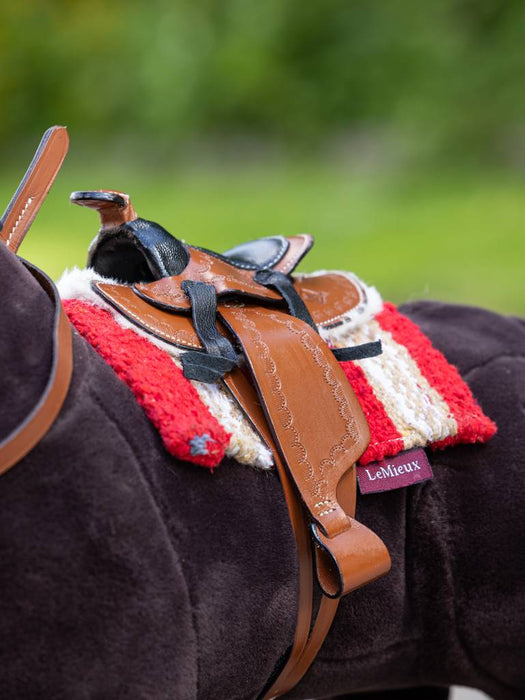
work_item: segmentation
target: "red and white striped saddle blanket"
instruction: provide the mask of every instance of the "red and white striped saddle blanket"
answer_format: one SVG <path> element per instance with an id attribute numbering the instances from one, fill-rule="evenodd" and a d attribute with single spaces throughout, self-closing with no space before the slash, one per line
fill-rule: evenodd
<path id="1" fill-rule="evenodd" d="M 382 342 L 383 354 L 358 361 L 341 362 L 342 367 L 359 400 L 369 424 L 371 436 L 369 446 L 360 459 L 360 464 L 367 464 L 415 447 L 441 448 L 460 443 L 484 442 L 494 434 L 496 426 L 483 412 L 458 372 L 432 344 L 419 328 L 392 304 L 382 300 L 376 289 L 367 285 L 351 273 L 332 272 L 350 279 L 359 291 L 360 301 L 335 327 L 319 329 L 323 338 L 332 348 L 345 347 L 377 340 Z M 219 385 L 185 379 L 180 362 L 181 350 L 136 326 L 93 290 L 93 281 L 109 282 L 89 269 L 74 269 L 63 275 L 58 284 L 69 318 L 78 330 L 130 388 L 148 417 L 158 430 L 167 450 L 179 458 L 211 468 L 218 466 L 225 454 L 244 464 L 260 468 L 272 468 L 272 456 L 230 395 Z"/>

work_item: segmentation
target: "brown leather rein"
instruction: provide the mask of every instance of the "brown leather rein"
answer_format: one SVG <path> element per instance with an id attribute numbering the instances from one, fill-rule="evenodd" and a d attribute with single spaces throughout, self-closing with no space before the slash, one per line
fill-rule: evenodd
<path id="1" fill-rule="evenodd" d="M 0 443 L 0 475 L 16 464 L 34 448 L 53 424 L 58 415 L 68 393 L 73 367 L 71 325 L 64 311 L 55 285 L 45 274 L 25 261 L 22 262 L 45 291 L 54 305 L 53 334 L 53 346 L 51 370 L 45 388 L 35 406 L 23 422 Z"/>
<path id="2" fill-rule="evenodd" d="M 16 464 L 34 448 L 53 424 L 67 396 L 73 368 L 71 326 L 64 311 L 54 283 L 41 271 L 26 261 L 21 261 L 44 290 L 54 305 L 52 362 L 49 376 L 42 394 L 34 407 L 24 421 L 0 443 L 0 475 Z M 51 127 L 45 134 L 27 171 L 1 220 L 0 238 L 15 254 L 46 196 L 60 168 L 68 149 L 68 137 L 65 127 Z"/>

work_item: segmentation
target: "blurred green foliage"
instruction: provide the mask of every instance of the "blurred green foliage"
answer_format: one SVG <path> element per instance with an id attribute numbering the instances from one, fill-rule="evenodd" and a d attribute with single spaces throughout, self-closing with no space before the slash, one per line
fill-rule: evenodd
<path id="1" fill-rule="evenodd" d="M 270 0 L 254 4 L 245 0 L 89 0 L 25 0 L 0 5 L 0 146 L 3 157 L 0 196 L 7 203 L 43 130 L 53 123 L 68 125 L 73 145 L 63 171 L 21 251 L 56 277 L 66 265 L 83 264 L 87 245 L 97 228 L 94 215 L 66 204 L 72 189 L 112 188 L 130 192 L 141 216 L 154 219 L 190 242 L 222 250 L 251 237 L 308 230 L 316 235 L 317 244 L 304 267 L 351 268 L 396 302 L 419 297 L 439 297 L 525 314 L 523 203 L 525 152 L 525 3 L 520 0 Z"/>
<path id="2" fill-rule="evenodd" d="M 189 138 L 235 131 L 269 135 L 307 147 L 334 131 L 385 126 L 417 138 L 425 150 L 489 155 L 508 150 L 523 128 L 525 55 L 525 4 L 520 0 L 387 0 L 266 0 L 256 3 L 239 0 L 124 0 L 77 2 L 73 0 L 25 0 L 17 3 L 3 3 L 0 12 L 0 140 L 24 137 L 58 121 L 74 127 L 78 137 L 95 133 L 143 135 L 149 139 L 172 144 Z"/>
<path id="3" fill-rule="evenodd" d="M 195 244 L 221 251 L 250 238 L 272 234 L 314 233 L 316 243 L 300 269 L 351 269 L 395 303 L 427 297 L 485 306 L 505 312 L 525 315 L 523 208 L 523 178 L 497 173 L 451 171 L 427 176 L 354 172 L 335 162 L 303 161 L 223 165 L 217 162 L 159 172 L 154 167 L 135 169 L 113 164 L 101 171 L 97 164 L 77 166 L 73 158 L 65 167 L 21 249 L 21 253 L 56 278 L 66 266 L 84 266 L 88 244 L 98 230 L 98 216 L 93 212 L 67 203 L 70 190 L 117 186 L 130 193 L 139 215 L 159 222 L 175 235 Z M 14 185 L 3 178 L 0 182 L 0 197 L 6 201 Z"/>

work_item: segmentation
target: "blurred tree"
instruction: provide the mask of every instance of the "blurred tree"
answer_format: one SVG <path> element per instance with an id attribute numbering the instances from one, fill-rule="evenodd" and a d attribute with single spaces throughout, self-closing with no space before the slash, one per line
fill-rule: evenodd
<path id="1" fill-rule="evenodd" d="M 41 130 L 52 122 L 68 123 L 78 135 L 104 130 L 108 134 L 153 134 L 161 143 L 205 135 L 215 136 L 230 132 L 262 134 L 308 145 L 332 133 L 379 126 L 417 135 L 432 149 L 488 155 L 505 147 L 506 141 L 519 136 L 524 124 L 525 92 L 522 78 L 525 68 L 525 4 L 519 0 L 442 0 L 425 4 L 415 0 L 279 0 L 251 3 L 241 0 L 151 0 L 147 3 L 131 0 L 76 2 L 72 0 L 27 1 L 1 4 L 0 15 L 0 140 L 10 140 Z"/>

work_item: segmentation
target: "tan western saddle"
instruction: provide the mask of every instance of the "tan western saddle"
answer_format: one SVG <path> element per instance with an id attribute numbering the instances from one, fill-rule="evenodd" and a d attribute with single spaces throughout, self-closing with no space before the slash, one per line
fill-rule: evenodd
<path id="1" fill-rule="evenodd" d="M 93 282 L 96 293 L 145 332 L 183 350 L 181 360 L 185 376 L 193 381 L 222 382 L 272 452 L 287 503 L 299 558 L 298 612 L 296 630 L 290 653 L 259 696 L 266 699 L 281 696 L 294 687 L 312 663 L 329 630 L 341 597 L 388 572 L 391 560 L 383 543 L 374 533 L 354 519 L 356 500 L 356 463 L 368 445 L 369 429 L 360 405 L 337 360 L 363 358 L 381 351 L 377 343 L 339 350 L 328 348 L 318 329 L 335 327 L 359 302 L 359 293 L 352 281 L 337 274 L 294 279 L 290 274 L 314 243 L 309 235 L 265 237 L 220 254 L 184 244 L 157 224 L 137 217 L 128 196 L 114 191 L 73 192 L 71 202 L 98 210 L 103 224 L 89 251 L 88 264 L 102 277 L 112 280 Z M 48 131 L 3 220 L 2 240 L 15 252 L 53 180 L 67 151 L 67 136 L 64 128 L 56 127 Z M 8 438 L 0 447 L 1 470 L 21 459 L 20 449 L 12 450 L 12 439 L 32 447 L 55 418 L 65 395 L 71 363 L 62 312 L 57 311 L 56 350 L 57 366 L 48 391 L 35 409 L 39 430 Z M 315 579 L 322 595 L 314 622 Z M 62 387 L 48 409 L 45 405 L 58 382 Z"/>

